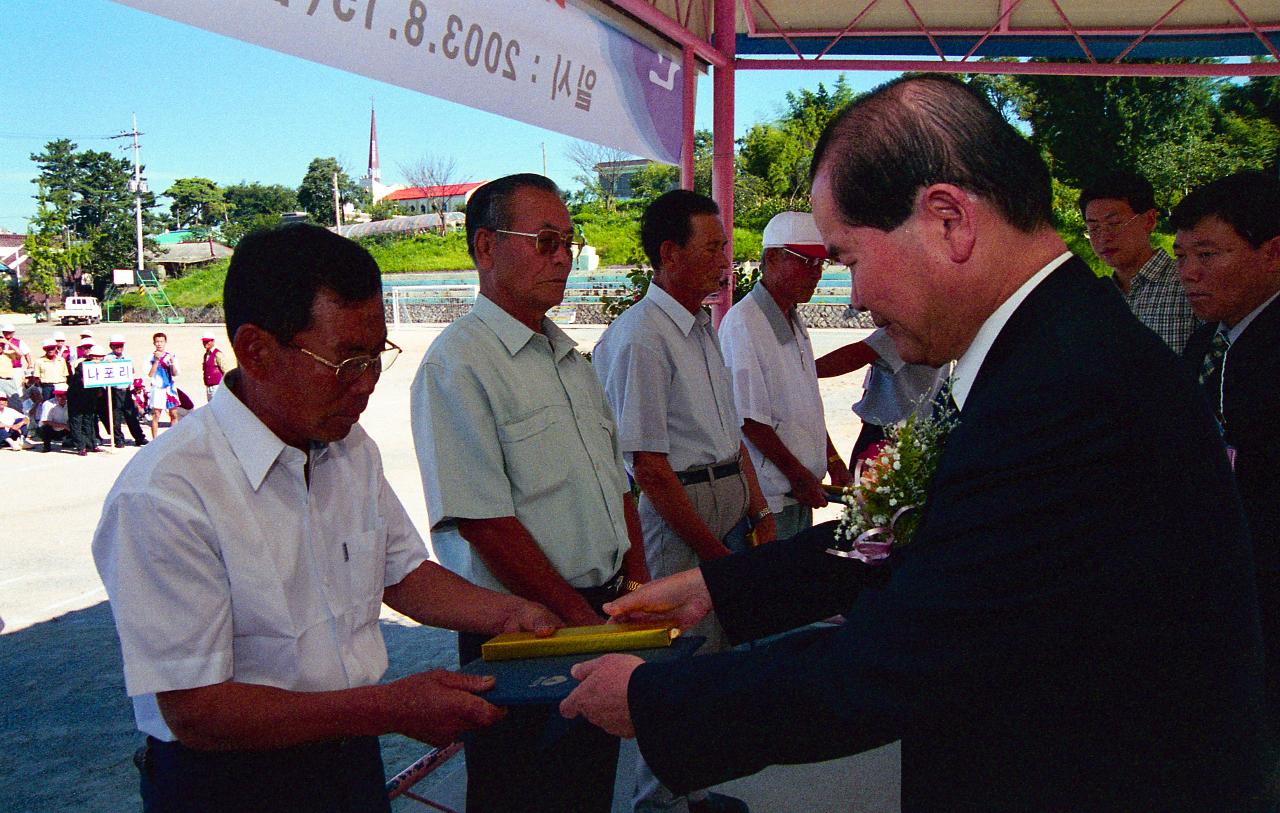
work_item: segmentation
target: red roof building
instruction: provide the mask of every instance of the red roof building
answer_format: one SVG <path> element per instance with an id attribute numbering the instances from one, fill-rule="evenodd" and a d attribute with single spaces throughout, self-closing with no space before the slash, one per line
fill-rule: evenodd
<path id="1" fill-rule="evenodd" d="M 410 187 L 393 191 L 386 195 L 382 200 L 393 201 L 405 212 L 421 214 L 434 212 L 442 209 L 446 211 L 456 211 L 462 209 L 473 192 L 488 181 L 473 182 L 426 187 Z"/>

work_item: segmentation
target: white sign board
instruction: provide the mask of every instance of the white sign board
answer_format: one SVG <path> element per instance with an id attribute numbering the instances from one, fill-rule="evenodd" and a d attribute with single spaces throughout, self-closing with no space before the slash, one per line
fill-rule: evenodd
<path id="1" fill-rule="evenodd" d="M 113 284 L 118 285 L 130 286 L 135 284 L 135 269 L 120 269 L 113 269 Z"/>
<path id="2" fill-rule="evenodd" d="M 171 0 L 115 0 L 120 3 L 207 30 L 663 162 L 679 163 L 683 86 L 678 74 L 682 68 L 678 53 L 663 54 L 641 44 L 581 8 L 549 0 Z"/>
<path id="3" fill-rule="evenodd" d="M 132 385 L 134 378 L 133 364 L 131 359 L 116 360 L 95 362 L 84 361 L 79 366 L 85 388 L 123 386 Z"/>

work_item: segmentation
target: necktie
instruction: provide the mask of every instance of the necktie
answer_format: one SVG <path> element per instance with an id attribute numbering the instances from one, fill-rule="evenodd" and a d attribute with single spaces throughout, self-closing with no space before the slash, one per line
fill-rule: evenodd
<path id="1" fill-rule="evenodd" d="M 1205 388 L 1220 428 L 1226 425 L 1222 408 L 1222 363 L 1230 346 L 1230 342 L 1225 332 L 1220 330 L 1215 332 L 1210 343 L 1209 349 L 1203 361 L 1199 379 L 1199 383 Z"/>
<path id="2" fill-rule="evenodd" d="M 1210 343 L 1209 349 L 1203 361 L 1199 377 L 1199 383 L 1203 384 L 1216 382 L 1220 374 L 1222 361 L 1230 346 L 1230 342 L 1224 332 L 1220 330 L 1215 332 Z"/>

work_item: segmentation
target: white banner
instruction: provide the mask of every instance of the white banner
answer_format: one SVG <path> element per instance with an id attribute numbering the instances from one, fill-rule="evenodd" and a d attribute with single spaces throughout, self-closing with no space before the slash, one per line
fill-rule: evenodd
<path id="1" fill-rule="evenodd" d="M 131 359 L 124 360 L 93 362 L 86 361 L 81 363 L 80 368 L 83 383 L 86 388 L 121 386 L 132 385 L 134 378 L 133 364 Z"/>
<path id="2" fill-rule="evenodd" d="M 115 0 L 120 3 L 207 30 L 663 162 L 679 163 L 683 86 L 678 53 L 662 54 L 641 44 L 582 9 L 552 0 Z"/>

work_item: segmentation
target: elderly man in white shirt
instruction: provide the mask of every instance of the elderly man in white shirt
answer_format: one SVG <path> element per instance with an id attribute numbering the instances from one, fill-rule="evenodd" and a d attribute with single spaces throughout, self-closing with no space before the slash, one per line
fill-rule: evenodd
<path id="1" fill-rule="evenodd" d="M 827 434 L 811 339 L 797 306 L 811 300 L 826 264 L 827 252 L 810 212 L 781 212 L 773 217 L 764 230 L 762 278 L 750 293 L 731 308 L 719 327 L 722 350 L 733 379 L 733 394 L 743 433 L 764 494 L 776 518 L 778 539 L 786 539 L 812 526 L 813 510 L 827 504 L 821 481 L 829 472 L 833 484 L 844 486 L 852 483 L 849 471 Z"/>
<path id="2" fill-rule="evenodd" d="M 435 546 L 442 559 L 478 584 L 538 601 L 575 626 L 603 624 L 602 604 L 648 580 L 638 519 L 623 467 L 618 429 L 590 363 L 575 349 L 575 342 L 545 316 L 562 299 L 577 235 L 556 184 L 541 175 L 519 174 L 495 180 L 475 191 L 467 206 L 467 245 L 478 271 L 480 291 L 472 311 L 445 330 L 426 353 L 412 386 L 411 421 Z M 595 726 L 575 726 L 551 738 L 547 727 L 561 724 L 552 706 L 512 708 L 507 719 L 466 742 L 468 811 L 541 809 L 593 813 L 611 809 L 619 741 Z M 479 656 L 482 638 L 462 634 L 458 646 L 462 663 Z"/>
<path id="3" fill-rule="evenodd" d="M 560 620 L 535 602 L 478 588 L 428 560 L 425 546 L 383 475 L 379 451 L 357 422 L 385 366 L 400 352 L 387 338 L 377 265 L 362 247 L 315 226 L 291 226 L 246 237 L 233 256 L 224 291 L 228 328 L 240 365 L 211 403 L 133 458 L 110 491 L 93 542 L 94 559 L 107 589 L 122 646 L 126 688 L 148 745 L 138 755 L 144 811 L 190 810 L 197 799 L 202 811 L 389 811 L 377 735 L 396 732 L 435 744 L 449 743 L 461 732 L 496 722 L 504 713 L 478 695 L 492 682 L 437 669 L 379 685 L 388 659 L 378 620 L 382 603 L 422 623 L 482 633 L 528 630 L 549 634 Z"/>

